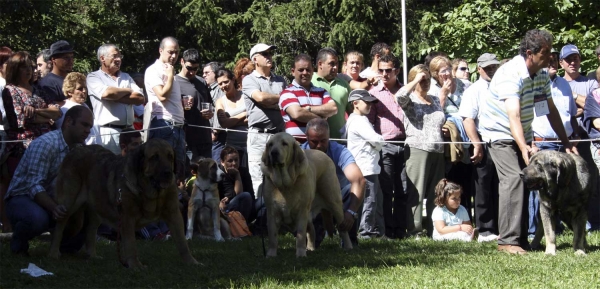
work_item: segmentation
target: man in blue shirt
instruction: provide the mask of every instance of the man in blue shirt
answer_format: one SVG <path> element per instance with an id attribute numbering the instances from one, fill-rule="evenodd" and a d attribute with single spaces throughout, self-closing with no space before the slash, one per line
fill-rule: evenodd
<path id="1" fill-rule="evenodd" d="M 302 149 L 317 149 L 327 154 L 333 161 L 336 166 L 336 173 L 341 189 L 342 198 L 344 205 L 344 219 L 340 227 L 341 230 L 348 230 L 353 246 L 357 245 L 357 237 L 358 219 L 362 205 L 365 186 L 365 179 L 353 156 L 347 148 L 334 141 L 329 141 L 329 126 L 326 120 L 319 118 L 311 119 L 307 124 L 306 129 L 307 142 L 301 145 Z M 323 237 L 320 217 L 317 217 L 314 222 L 317 235 L 316 245 L 318 246 Z"/>
<path id="2" fill-rule="evenodd" d="M 31 142 L 17 168 L 5 198 L 7 216 L 14 230 L 10 246 L 13 253 L 27 255 L 28 247 L 28 241 L 54 227 L 55 220 L 65 217 L 67 210 L 64 205 L 58 205 L 55 201 L 55 195 L 54 188 L 59 169 L 63 160 L 70 150 L 85 143 L 93 124 L 93 114 L 86 106 L 76 106 L 67 111 L 61 130 L 56 130 L 45 134 Z M 77 252 L 83 244 L 85 235 L 81 233 L 72 238 L 64 238 L 60 248 L 62 252 Z"/>

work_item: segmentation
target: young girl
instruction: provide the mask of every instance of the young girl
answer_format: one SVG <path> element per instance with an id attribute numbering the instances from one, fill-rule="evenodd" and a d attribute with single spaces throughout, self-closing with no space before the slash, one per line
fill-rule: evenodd
<path id="1" fill-rule="evenodd" d="M 467 211 L 460 203 L 462 190 L 461 186 L 444 178 L 436 185 L 435 191 L 436 195 L 435 202 L 436 207 L 433 211 L 432 216 L 432 220 L 434 224 L 433 239 L 438 241 L 449 240 L 471 241 L 477 238 L 477 230 L 472 227 Z"/>
<path id="2" fill-rule="evenodd" d="M 364 200 L 359 229 L 359 236 L 363 238 L 371 238 L 380 237 L 385 234 L 385 226 L 383 216 L 383 198 L 379 183 L 378 177 L 380 172 L 379 159 L 379 154 L 382 148 L 383 137 L 374 130 L 366 115 L 369 114 L 372 103 L 379 101 L 366 90 L 362 89 L 355 89 L 349 95 L 348 100 L 354 107 L 353 113 L 349 116 L 346 125 L 348 147 L 361 171 L 366 181 Z"/>

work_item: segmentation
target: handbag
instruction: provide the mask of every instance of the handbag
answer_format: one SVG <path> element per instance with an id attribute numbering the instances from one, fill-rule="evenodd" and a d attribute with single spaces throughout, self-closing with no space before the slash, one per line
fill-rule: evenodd
<path id="1" fill-rule="evenodd" d="M 242 214 L 238 211 L 230 211 L 226 213 L 226 214 L 230 227 L 231 235 L 235 238 L 239 238 L 249 236 L 253 236 L 249 229 L 247 225 L 246 221 Z"/>

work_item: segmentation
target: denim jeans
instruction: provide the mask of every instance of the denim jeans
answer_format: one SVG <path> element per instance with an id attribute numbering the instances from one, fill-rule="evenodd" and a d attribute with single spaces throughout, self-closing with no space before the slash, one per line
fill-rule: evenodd
<path id="1" fill-rule="evenodd" d="M 164 140 L 168 142 L 172 147 L 175 153 L 176 166 L 175 170 L 179 180 L 184 180 L 186 171 L 185 170 L 186 155 L 185 140 L 185 133 L 182 127 L 172 125 L 168 123 L 163 119 L 153 118 L 150 124 L 150 129 L 148 139 L 159 138 Z M 154 129 L 156 128 L 162 128 L 160 129 Z"/>
<path id="2" fill-rule="evenodd" d="M 6 205 L 6 210 L 7 216 L 11 223 L 13 230 L 13 234 L 10 245 L 11 251 L 15 253 L 27 253 L 30 240 L 55 227 L 55 222 L 49 213 L 27 195 L 19 195 L 8 199 Z M 84 242 L 85 231 L 83 228 L 79 233 L 72 237 L 64 236 L 61 243 L 60 251 L 64 253 L 74 253 L 80 250 Z"/>

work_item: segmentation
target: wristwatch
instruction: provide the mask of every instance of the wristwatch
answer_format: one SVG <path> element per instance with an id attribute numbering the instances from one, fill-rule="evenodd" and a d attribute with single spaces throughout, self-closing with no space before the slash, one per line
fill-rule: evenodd
<path id="1" fill-rule="evenodd" d="M 350 209 L 348 209 L 347 212 L 350 213 L 355 220 L 358 218 L 358 214 Z"/>

